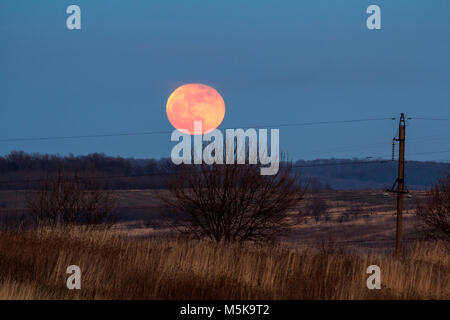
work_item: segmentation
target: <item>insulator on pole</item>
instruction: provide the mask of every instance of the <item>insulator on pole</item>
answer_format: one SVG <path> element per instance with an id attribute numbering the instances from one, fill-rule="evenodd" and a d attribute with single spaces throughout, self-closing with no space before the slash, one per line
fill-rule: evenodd
<path id="1" fill-rule="evenodd" d="M 392 145 L 392 161 L 395 161 L 395 140 L 393 140 Z"/>

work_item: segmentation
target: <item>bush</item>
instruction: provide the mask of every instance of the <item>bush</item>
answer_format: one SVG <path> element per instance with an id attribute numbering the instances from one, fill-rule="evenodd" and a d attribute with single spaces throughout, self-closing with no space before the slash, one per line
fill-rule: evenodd
<path id="1" fill-rule="evenodd" d="M 44 225 L 52 227 L 60 226 L 76 225 L 93 226 L 101 224 L 110 225 L 114 222 L 114 217 L 113 212 L 115 208 L 116 199 L 110 191 L 101 188 L 97 180 L 89 175 L 81 176 L 75 173 L 67 173 L 59 171 L 56 175 L 46 177 L 38 190 L 28 193 L 26 201 L 29 215 L 33 223 L 37 225 Z"/>
<path id="2" fill-rule="evenodd" d="M 305 208 L 305 214 L 313 217 L 316 223 L 318 223 L 323 217 L 325 221 L 329 221 L 330 217 L 328 212 L 329 208 L 328 204 L 322 199 L 316 196 L 312 196 L 314 197 L 310 200 L 309 200 Z"/>
<path id="3" fill-rule="evenodd" d="M 167 183 L 168 194 L 159 194 L 161 199 L 167 204 L 171 211 L 172 224 L 177 231 L 195 238 L 209 238 L 219 242 L 240 242 L 249 240 L 260 241 L 272 240 L 280 234 L 284 234 L 299 221 L 289 216 L 289 212 L 296 209 L 304 194 L 304 190 L 297 182 L 296 177 L 290 174 L 290 168 L 283 168 L 274 176 L 262 176 L 258 165 L 241 164 L 232 165 L 212 164 L 181 166 L 175 175 L 169 176 Z"/>
<path id="4" fill-rule="evenodd" d="M 436 239 L 444 240 L 447 244 L 450 243 L 450 172 L 447 176 L 441 179 L 426 193 L 425 200 L 417 203 L 416 210 L 416 214 L 421 222 L 419 229 L 428 238 L 438 240 Z"/>

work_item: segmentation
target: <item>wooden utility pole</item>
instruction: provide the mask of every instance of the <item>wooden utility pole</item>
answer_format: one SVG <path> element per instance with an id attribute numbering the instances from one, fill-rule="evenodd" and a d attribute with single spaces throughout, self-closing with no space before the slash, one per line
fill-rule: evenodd
<path id="1" fill-rule="evenodd" d="M 399 134 L 398 139 L 394 138 L 394 141 L 399 141 L 399 148 L 398 171 L 398 177 L 391 190 L 387 190 L 391 192 L 397 193 L 397 212 L 396 235 L 396 255 L 399 256 L 402 254 L 402 225 L 403 203 L 403 198 L 405 191 L 404 167 L 405 161 L 405 131 L 406 123 L 404 114 L 402 112 L 399 124 Z M 397 188 L 394 186 L 397 185 Z"/>
<path id="2" fill-rule="evenodd" d="M 397 256 L 400 256 L 402 252 L 402 220 L 403 206 L 404 184 L 404 172 L 405 150 L 405 118 L 402 112 L 399 127 L 399 139 L 398 137 L 399 145 L 399 150 L 398 173 L 398 178 L 397 201 L 397 217 L 396 240 L 396 252 Z"/>

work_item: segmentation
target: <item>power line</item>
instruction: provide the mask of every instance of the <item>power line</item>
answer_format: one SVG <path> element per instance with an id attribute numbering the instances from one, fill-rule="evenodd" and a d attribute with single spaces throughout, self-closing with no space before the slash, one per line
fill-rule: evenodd
<path id="1" fill-rule="evenodd" d="M 29 137 L 25 138 L 16 138 L 0 139 L 0 142 L 12 142 L 29 141 L 33 141 L 56 140 L 74 139 L 91 138 L 97 138 L 110 137 L 133 136 L 151 135 L 158 134 L 167 134 L 172 133 L 169 131 L 153 131 L 149 132 L 140 132 L 128 133 L 106 134 L 81 135 L 65 136 L 42 137 L 37 137 L 33 138 Z"/>
<path id="2" fill-rule="evenodd" d="M 422 118 L 414 117 L 409 119 L 415 120 L 419 120 L 434 121 L 448 121 L 446 122 L 450 121 L 450 119 L 442 118 Z"/>
<path id="3" fill-rule="evenodd" d="M 264 128 L 277 127 L 298 126 L 320 125 L 331 124 L 340 124 L 351 123 L 360 122 L 381 121 L 390 120 L 394 120 L 397 118 L 388 117 L 390 118 L 371 118 L 363 119 L 341 120 L 324 121 L 314 122 L 309 122 L 293 123 L 289 123 L 273 125 L 257 126 L 253 128 Z M 245 128 L 252 128 L 250 127 L 242 127 Z"/>
<path id="4" fill-rule="evenodd" d="M 326 154 L 331 154 L 343 152 L 348 152 L 364 150 L 371 149 L 376 149 L 387 148 L 390 144 L 391 141 L 384 140 L 386 141 L 384 142 L 369 143 L 361 145 L 354 145 L 330 147 L 328 148 L 323 147 L 319 149 L 314 149 L 307 152 L 309 154 L 315 154 L 319 155 Z M 446 141 L 450 138 L 439 136 L 431 136 L 427 137 L 414 138 L 409 139 L 409 144 L 418 144 L 427 143 L 431 141 Z"/>
<path id="5" fill-rule="evenodd" d="M 425 152 L 409 153 L 405 153 L 406 156 L 422 155 L 431 154 L 440 154 L 449 153 L 450 151 L 450 150 L 445 150 L 441 151 L 429 151 Z M 406 161 L 405 159 L 405 163 L 409 163 L 414 162 L 419 160 L 412 160 Z M 446 161 L 442 162 L 439 161 L 439 163 L 442 163 L 447 164 L 447 162 Z M 389 155 L 385 155 L 386 159 L 388 156 Z"/>
<path id="6" fill-rule="evenodd" d="M 450 152 L 450 150 L 446 150 L 444 151 L 431 151 L 425 152 L 411 153 L 407 153 L 408 156 L 412 155 L 416 155 L 431 154 L 437 154 L 446 153 Z"/>
<path id="7" fill-rule="evenodd" d="M 138 132 L 120 133 L 100 134 L 82 135 L 60 136 L 38 137 L 10 138 L 0 139 L 0 142 L 10 142 L 33 141 L 60 140 L 74 139 L 95 138 L 116 137 L 135 136 L 139 136 L 161 134 L 169 134 L 173 131 L 149 131 L 147 132 Z M 312 122 L 290 123 L 267 125 L 239 127 L 243 129 L 256 128 L 265 128 L 286 127 L 293 126 L 291 127 L 304 126 L 323 125 L 352 123 L 361 122 L 392 120 L 396 118 L 369 118 L 365 119 L 339 120 L 326 121 Z M 219 130 L 234 129 L 236 128 L 218 128 Z"/>

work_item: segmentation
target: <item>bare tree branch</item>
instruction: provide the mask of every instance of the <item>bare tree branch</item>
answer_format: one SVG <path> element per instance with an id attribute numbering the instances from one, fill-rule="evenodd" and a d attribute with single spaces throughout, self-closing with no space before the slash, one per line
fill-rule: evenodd
<path id="1" fill-rule="evenodd" d="M 112 192 L 101 188 L 97 181 L 89 175 L 80 176 L 79 174 L 59 171 L 56 175 L 51 176 L 47 176 L 38 190 L 29 193 L 26 200 L 29 215 L 35 224 L 43 224 L 51 227 L 73 225 L 83 225 L 88 227 L 102 224 L 111 225 L 114 221 L 113 211 L 116 205 L 116 199 Z"/>
<path id="2" fill-rule="evenodd" d="M 167 194 L 160 193 L 160 197 L 171 210 L 173 225 L 176 230 L 195 238 L 210 238 L 218 242 L 240 242 L 249 240 L 258 241 L 272 240 L 276 237 L 289 231 L 292 226 L 298 223 L 298 219 L 289 215 L 290 211 L 297 209 L 300 202 L 303 198 L 305 190 L 298 184 L 295 176 L 291 175 L 291 168 L 283 168 L 274 176 L 261 176 L 259 165 L 241 164 L 230 165 L 214 164 L 210 165 L 203 164 L 199 165 L 182 165 L 176 174 L 171 176 L 167 180 Z"/>

